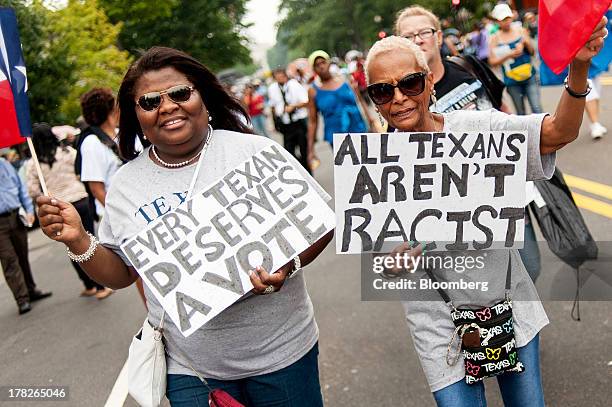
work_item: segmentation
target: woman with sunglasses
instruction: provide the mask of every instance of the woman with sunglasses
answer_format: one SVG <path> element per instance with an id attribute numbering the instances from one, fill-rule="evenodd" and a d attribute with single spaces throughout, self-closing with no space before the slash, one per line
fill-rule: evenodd
<path id="1" fill-rule="evenodd" d="M 406 38 L 391 36 L 377 42 L 370 49 L 366 62 L 369 95 L 380 113 L 393 127 L 402 132 L 495 131 L 524 131 L 528 132 L 527 178 L 531 180 L 549 178 L 554 171 L 555 151 L 577 138 L 582 118 L 584 94 L 588 93 L 587 76 L 590 60 L 601 49 L 606 32 L 604 18 L 595 29 L 589 40 L 572 61 L 566 88 L 553 115 L 537 114 L 526 116 L 509 115 L 495 110 L 481 111 L 457 111 L 441 114 L 430 112 L 430 105 L 435 103 L 433 75 L 427 66 L 424 54 L 418 46 Z M 549 322 L 536 290 L 521 261 L 517 250 L 489 250 L 485 252 L 476 251 L 444 253 L 453 256 L 481 257 L 484 267 L 472 269 L 459 274 L 452 270 L 436 267 L 431 271 L 438 281 L 450 282 L 464 280 L 475 282 L 488 281 L 488 290 L 484 292 L 469 290 L 452 290 L 452 299 L 455 307 L 488 307 L 498 302 L 503 295 L 507 271 L 511 271 L 511 297 L 515 300 L 512 310 L 518 359 L 524 366 L 524 372 L 520 374 L 507 372 L 497 376 L 505 406 L 544 406 L 539 363 L 539 331 Z M 439 297 L 441 301 L 405 301 L 403 305 L 413 341 L 423 369 L 438 406 L 486 406 L 483 381 L 467 385 L 462 357 L 454 364 L 446 361 L 455 329 L 448 305 Z M 413 256 L 421 255 L 421 246 L 414 249 L 405 243 L 394 251 Z M 416 269 L 413 276 L 417 280 L 430 278 L 423 269 Z M 388 277 L 394 278 L 399 270 L 390 270 Z"/>
<path id="2" fill-rule="evenodd" d="M 312 84 L 308 91 L 308 163 L 319 162 L 314 151 L 314 147 L 318 124 L 318 113 L 322 114 L 325 125 L 324 138 L 331 146 L 334 133 L 355 133 L 367 131 L 367 126 L 364 120 L 364 115 L 371 126 L 375 127 L 375 120 L 369 115 L 367 106 L 355 89 L 341 77 L 333 75 L 330 69 L 331 63 L 330 57 L 325 51 L 316 50 L 309 57 L 309 62 L 317 76 L 318 80 Z"/>
<path id="3" fill-rule="evenodd" d="M 211 72 L 201 63 L 185 53 L 170 48 L 154 47 L 133 64 L 125 75 L 118 94 L 120 112 L 120 151 L 128 162 L 118 172 L 108 194 L 105 213 L 100 228 L 100 247 L 85 231 L 73 206 L 56 198 L 42 197 L 37 200 L 42 228 L 45 234 L 54 240 L 65 243 L 71 254 L 79 256 L 95 246 L 92 256 L 81 263 L 86 272 L 97 281 L 117 289 L 130 286 L 138 275 L 118 246 L 145 228 L 148 223 L 170 211 L 184 201 L 198 159 L 203 156 L 195 190 L 215 182 L 256 153 L 275 142 L 263 137 L 253 137 L 248 126 L 248 115 L 238 100 L 229 95 Z M 238 301 L 186 339 L 167 317 L 164 332 L 168 365 L 167 396 L 173 406 L 208 406 L 208 390 L 193 373 L 191 366 L 207 379 L 211 388 L 224 390 L 246 406 L 322 406 L 322 400 L 318 376 L 318 330 L 302 273 L 295 273 L 291 279 L 285 279 L 294 269 L 295 261 L 288 263 L 273 275 L 260 268 L 250 273 L 254 294 Z M 330 232 L 298 256 L 302 266 L 310 263 L 333 238 Z M 147 286 L 148 321 L 154 326 L 159 326 L 163 308 Z M 289 157 L 295 167 L 323 198 L 329 197 L 298 163 Z M 134 138 L 139 137 L 145 149 L 139 156 L 134 149 Z"/>

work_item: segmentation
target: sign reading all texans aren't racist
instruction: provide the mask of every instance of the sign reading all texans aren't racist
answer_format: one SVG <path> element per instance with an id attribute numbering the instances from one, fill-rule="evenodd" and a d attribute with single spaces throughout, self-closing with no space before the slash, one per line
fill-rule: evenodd
<path id="1" fill-rule="evenodd" d="M 123 244 L 121 248 L 183 335 L 187 337 L 253 288 L 248 272 L 261 264 L 269 273 L 278 269 L 334 228 L 334 213 L 313 187 L 314 179 L 306 180 L 290 161 L 285 150 L 272 145 L 260 151 L 216 182 L 208 186 L 175 209 L 153 222 L 145 229 Z M 239 184 L 238 177 L 247 181 Z"/>
<path id="2" fill-rule="evenodd" d="M 367 134 L 334 134 L 334 160 L 336 231 L 336 253 L 388 252 L 399 242 L 409 241 L 429 242 L 428 248 L 440 250 L 457 250 L 522 247 L 526 188 L 526 167 L 527 141 L 525 132 L 462 132 Z"/>

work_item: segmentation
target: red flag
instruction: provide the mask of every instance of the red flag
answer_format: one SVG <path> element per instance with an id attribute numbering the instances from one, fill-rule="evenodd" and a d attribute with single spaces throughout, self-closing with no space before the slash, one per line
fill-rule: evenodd
<path id="1" fill-rule="evenodd" d="M 0 7 L 0 147 L 5 147 L 25 142 L 27 140 L 21 136 L 31 136 L 31 129 L 27 91 L 27 81 L 25 65 L 23 58 L 17 25 L 17 20 L 14 12 L 11 8 Z"/>
<path id="2" fill-rule="evenodd" d="M 11 86 L 1 69 L 0 71 L 0 148 L 7 147 L 24 142 L 26 140 L 20 136 L 20 135 Z"/>
<path id="3" fill-rule="evenodd" d="M 540 54 L 545 62 L 552 71 L 557 74 L 561 73 L 567 66 L 586 42 L 595 27 L 610 6 L 612 0 L 539 0 L 538 45 Z"/>

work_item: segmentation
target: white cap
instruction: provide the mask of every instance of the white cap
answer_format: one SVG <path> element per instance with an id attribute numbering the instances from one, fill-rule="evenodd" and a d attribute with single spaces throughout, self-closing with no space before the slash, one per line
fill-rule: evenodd
<path id="1" fill-rule="evenodd" d="M 56 136 L 59 141 L 61 141 L 65 139 L 70 135 L 76 136 L 77 135 L 81 133 L 81 130 L 71 126 L 67 125 L 62 125 L 60 126 L 55 126 L 51 128 L 52 133 Z"/>
<path id="2" fill-rule="evenodd" d="M 503 3 L 501 4 L 497 4 L 493 9 L 491 13 L 491 15 L 495 20 L 500 21 L 504 20 L 504 19 L 509 17 L 513 18 L 513 13 L 509 5 Z"/>

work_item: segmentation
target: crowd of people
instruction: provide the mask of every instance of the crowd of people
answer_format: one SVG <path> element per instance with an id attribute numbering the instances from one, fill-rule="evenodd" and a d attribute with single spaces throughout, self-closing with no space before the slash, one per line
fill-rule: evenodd
<path id="1" fill-rule="evenodd" d="M 366 55 L 357 51 L 347 55 L 345 68 L 324 50 L 316 50 L 290 74 L 286 68 L 275 68 L 270 79 L 255 78 L 233 96 L 201 62 L 178 50 L 153 46 L 129 68 L 116 95 L 108 88 L 93 88 L 81 97 L 82 117 L 81 129 L 35 124 L 32 139 L 51 196 L 44 195 L 32 160 L 25 156 L 13 160 L 22 172 L 0 158 L 0 252 L 4 274 L 21 314 L 31 310 L 31 303 L 52 295 L 36 288 L 28 260 L 26 225 L 35 222 L 33 199 L 37 202 L 40 227 L 49 238 L 66 245 L 73 266 L 84 287 L 80 295 L 105 299 L 116 290 L 140 283 L 137 272 L 118 246 L 185 200 L 185 191 L 206 186 L 274 141 L 270 138 L 273 125 L 306 180 L 325 201 L 331 198 L 310 176 L 320 162 L 314 151 L 320 121 L 324 123 L 323 140 L 331 145 L 333 132 L 415 132 L 521 130 L 528 132 L 527 181 L 549 178 L 554 171 L 556 151 L 577 138 L 585 104 L 589 63 L 602 46 L 607 33 L 603 19 L 575 57 L 566 86 L 553 115 L 542 114 L 537 75 L 536 16 L 526 13 L 522 24 L 507 4 L 499 4 L 491 11 L 491 20 L 480 22 L 466 35 L 447 29 L 431 11 L 419 6 L 407 7 L 396 16 L 395 34 L 374 43 Z M 246 406 L 323 406 L 318 374 L 318 329 L 303 273 L 294 272 L 314 261 L 332 239 L 329 232 L 275 273 L 258 267 L 249 274 L 254 294 L 232 305 L 187 339 L 169 320 L 163 332 L 168 357 L 167 396 L 173 406 L 191 405 L 195 399 L 207 400 L 210 387 L 222 389 Z M 403 305 L 415 347 L 432 393 L 439 406 L 465 405 L 485 398 L 483 381 L 467 385 L 462 363 L 448 364 L 447 346 L 455 328 L 446 303 L 405 301 Z M 515 302 L 512 317 L 517 351 L 524 373 L 505 371 L 497 377 L 506 406 L 544 406 L 539 361 L 539 332 L 549 321 L 539 300 Z M 539 273 L 537 246 L 527 245 L 520 253 L 514 250 L 492 250 L 486 258 L 486 273 L 496 274 L 492 296 L 503 292 L 507 273 L 512 275 L 511 287 L 505 289 L 517 298 L 538 298 L 533 282 Z M 149 324 L 159 327 L 167 316 L 149 287 L 138 286 L 147 306 Z M 467 290 L 453 299 L 454 306 L 492 303 L 499 298 L 477 298 Z M 397 252 L 418 256 L 424 248 L 406 244 L 398 246 Z M 439 280 L 452 281 L 459 277 L 446 269 L 431 270 Z M 606 132 L 593 112 L 591 134 L 595 139 Z M 206 378 L 208 385 L 204 387 L 194 371 Z M 504 88 L 508 93 L 513 107 L 504 101 Z M 193 169 L 200 160 L 203 166 L 194 176 Z M 533 228 L 524 234 L 534 241 Z M 400 271 L 390 269 L 391 280 Z M 526 190 L 536 193 L 527 183 Z"/>

